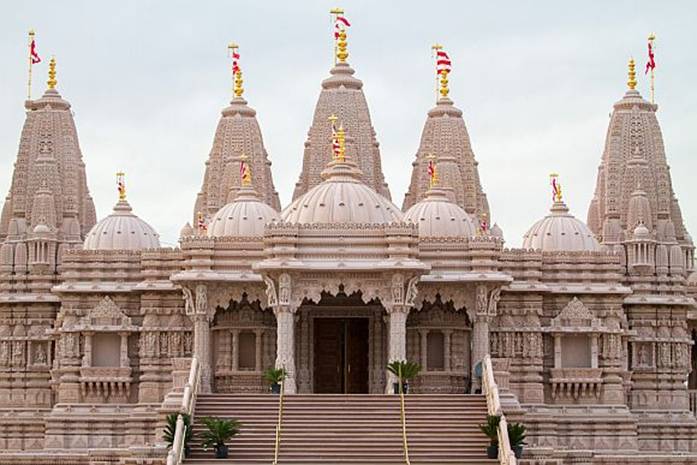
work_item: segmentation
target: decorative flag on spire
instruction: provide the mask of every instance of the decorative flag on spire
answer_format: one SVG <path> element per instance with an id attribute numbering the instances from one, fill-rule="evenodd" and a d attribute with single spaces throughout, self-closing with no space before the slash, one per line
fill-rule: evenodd
<path id="1" fill-rule="evenodd" d="M 489 225 L 488 218 L 486 213 L 482 213 L 480 219 L 480 235 L 487 235 L 489 230 Z"/>
<path id="2" fill-rule="evenodd" d="M 559 175 L 556 173 L 551 173 L 550 176 L 550 184 L 552 188 L 552 194 L 553 194 L 552 198 L 553 202 L 562 202 L 562 187 L 558 179 Z"/>
<path id="3" fill-rule="evenodd" d="M 343 14 L 342 10 L 341 13 L 337 13 L 335 17 L 334 26 L 335 31 L 334 36 L 335 40 L 339 39 L 341 32 L 345 32 L 345 29 L 351 26 L 351 25 L 347 18 Z"/>
<path id="4" fill-rule="evenodd" d="M 655 34 L 651 33 L 648 37 L 648 58 L 645 69 L 645 74 L 651 71 L 650 83 L 651 103 L 655 103 L 655 71 L 656 65 L 654 53 L 655 51 L 655 46 L 654 42 L 656 38 Z"/>
<path id="5" fill-rule="evenodd" d="M 119 201 L 124 201 L 126 198 L 125 175 L 126 174 L 122 172 L 118 172 L 116 173 L 117 179 L 117 188 L 119 196 Z"/>
<path id="6" fill-rule="evenodd" d="M 233 93 L 234 97 L 241 97 L 244 91 L 243 86 L 242 72 L 239 63 L 240 58 L 239 47 L 236 43 L 230 43 L 228 46 L 232 60 L 233 86 Z"/>
<path id="7" fill-rule="evenodd" d="M 332 153 L 334 159 L 338 159 L 340 155 L 341 149 L 336 125 L 337 117 L 333 114 L 328 118 L 331 124 L 331 129 Z"/>
<path id="8" fill-rule="evenodd" d="M 203 213 L 199 211 L 197 214 L 197 228 L 199 232 L 203 232 L 207 231 L 207 226 Z"/>
<path id="9" fill-rule="evenodd" d="M 247 162 L 248 158 L 244 153 L 240 158 L 240 177 L 242 186 L 250 186 L 252 182 L 252 178 L 251 169 Z"/>
<path id="10" fill-rule="evenodd" d="M 653 71 L 656 67 L 654 51 L 653 46 L 653 41 L 655 40 L 655 36 L 653 34 L 649 36 L 648 43 L 648 58 L 645 69 L 645 74 L 649 73 L 649 70 Z"/>
<path id="11" fill-rule="evenodd" d="M 452 63 L 447 52 L 441 49 L 436 49 L 436 68 L 437 74 L 447 73 L 451 72 L 451 67 Z"/>
<path id="12" fill-rule="evenodd" d="M 30 101 L 31 97 L 32 67 L 33 65 L 41 62 L 41 58 L 40 58 L 36 49 L 35 34 L 34 30 L 30 30 L 28 33 L 29 38 L 28 53 L 29 51 L 28 62 L 28 70 L 27 99 Z"/>
<path id="13" fill-rule="evenodd" d="M 436 88 L 437 90 L 436 95 L 440 94 L 440 98 L 445 98 L 449 95 L 448 79 L 448 75 L 451 71 L 452 67 L 452 63 L 448 54 L 443 48 L 443 46 L 439 44 L 435 44 L 431 47 L 435 54 L 436 64 Z"/>
<path id="14" fill-rule="evenodd" d="M 333 18 L 334 28 L 335 52 L 335 63 L 345 63 L 348 57 L 347 46 L 347 36 L 346 29 L 352 25 L 344 15 L 344 10 L 340 8 L 333 8 L 330 12 Z"/>
<path id="15" fill-rule="evenodd" d="M 428 160 L 427 171 L 429 178 L 429 187 L 432 188 L 436 186 L 438 182 L 437 170 L 436 163 L 436 157 L 432 154 L 427 155 Z"/>
<path id="16" fill-rule="evenodd" d="M 30 42 L 29 51 L 30 59 L 32 64 L 37 64 L 41 62 L 41 59 L 36 49 L 36 42 L 34 38 L 35 33 L 31 30 L 29 34 L 30 36 Z"/>

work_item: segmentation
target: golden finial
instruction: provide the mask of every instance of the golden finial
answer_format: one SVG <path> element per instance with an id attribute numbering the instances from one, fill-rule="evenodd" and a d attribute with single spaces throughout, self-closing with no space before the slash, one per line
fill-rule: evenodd
<path id="1" fill-rule="evenodd" d="M 550 184 L 552 188 L 552 196 L 553 202 L 562 202 L 562 187 L 558 179 L 559 175 L 556 173 L 550 173 Z"/>
<path id="2" fill-rule="evenodd" d="M 239 63 L 240 58 L 239 49 L 239 45 L 233 42 L 227 45 L 232 61 L 233 85 L 233 93 L 234 97 L 238 98 L 242 97 L 244 91 L 243 84 L 242 72 Z"/>
<path id="3" fill-rule="evenodd" d="M 451 64 L 449 56 L 443 49 L 443 45 L 437 43 L 431 46 L 435 58 L 436 64 L 437 88 L 437 94 L 440 94 L 440 98 L 445 98 L 449 95 L 448 75 L 451 70 Z"/>
<path id="4" fill-rule="evenodd" d="M 628 69 L 628 79 L 627 84 L 629 89 L 631 90 L 635 90 L 637 83 L 636 79 L 635 62 L 633 58 L 629 58 Z"/>
<path id="5" fill-rule="evenodd" d="M 56 74 L 56 61 L 54 56 L 50 59 L 49 68 L 48 76 L 49 74 L 49 79 L 47 83 L 49 89 L 55 89 L 56 85 L 57 85 Z"/>
<path id="6" fill-rule="evenodd" d="M 437 167 L 436 163 L 438 158 L 433 154 L 431 153 L 426 157 L 428 160 L 427 172 L 429 176 L 429 189 L 437 186 L 439 181 L 437 171 Z"/>
<path id="7" fill-rule="evenodd" d="M 246 154 L 242 153 L 240 157 L 240 171 L 241 183 L 243 187 L 247 187 L 251 186 L 252 182 L 252 175 L 251 168 L 248 163 L 249 158 Z"/>
<path id="8" fill-rule="evenodd" d="M 449 81 L 447 75 L 448 77 L 448 71 L 442 71 L 440 74 L 440 87 L 439 92 L 442 98 L 444 98 L 448 96 L 449 92 L 449 87 L 448 85 Z"/>
<path id="9" fill-rule="evenodd" d="M 347 49 L 347 37 L 346 28 L 350 27 L 350 23 L 344 15 L 344 10 L 341 8 L 334 8 L 330 10 L 330 14 L 333 15 L 334 25 L 335 49 L 335 63 L 345 63 L 349 55 Z"/>
<path id="10" fill-rule="evenodd" d="M 123 172 L 118 172 L 116 173 L 117 181 L 117 188 L 119 197 L 119 201 L 126 201 L 125 173 Z"/>

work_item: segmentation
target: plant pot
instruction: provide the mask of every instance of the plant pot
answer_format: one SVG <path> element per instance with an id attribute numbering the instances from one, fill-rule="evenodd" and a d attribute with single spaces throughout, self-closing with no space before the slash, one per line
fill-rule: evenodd
<path id="1" fill-rule="evenodd" d="M 487 458 L 492 459 L 497 459 L 498 457 L 498 445 L 489 445 L 487 448 Z"/>
<path id="2" fill-rule="evenodd" d="M 516 458 L 518 459 L 522 458 L 523 450 L 523 446 L 521 445 L 517 446 L 513 446 L 512 449 Z"/>
<path id="3" fill-rule="evenodd" d="M 270 390 L 272 394 L 280 395 L 281 391 L 281 384 L 277 383 L 273 383 L 270 387 Z"/>
<path id="4" fill-rule="evenodd" d="M 409 384 L 405 382 L 402 386 L 403 392 L 404 394 L 408 394 L 409 388 Z M 393 386 L 394 394 L 399 394 L 399 383 L 393 383 Z"/>
<path id="5" fill-rule="evenodd" d="M 228 457 L 228 451 L 229 453 L 228 446 L 224 445 L 219 445 L 215 447 L 215 457 L 218 459 L 223 459 Z"/>

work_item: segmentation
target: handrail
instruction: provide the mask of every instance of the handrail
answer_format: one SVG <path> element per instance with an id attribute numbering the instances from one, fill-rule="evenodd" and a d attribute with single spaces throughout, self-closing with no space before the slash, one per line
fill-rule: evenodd
<path id="1" fill-rule="evenodd" d="M 409 455 L 407 434 L 406 425 L 405 398 L 404 400 L 403 384 L 401 380 L 399 380 L 399 392 L 400 398 L 401 418 L 402 428 L 403 444 L 405 464 L 410 465 L 410 459 Z"/>
<path id="2" fill-rule="evenodd" d="M 285 384 L 284 380 L 281 380 L 281 386 L 279 396 L 278 418 L 277 422 L 275 436 L 275 444 L 273 465 L 278 465 L 278 458 L 280 449 L 281 429 L 283 413 L 283 408 L 284 388 Z"/>
<path id="3" fill-rule="evenodd" d="M 509 442 L 507 421 L 501 408 L 498 387 L 494 379 L 493 368 L 490 355 L 488 353 L 482 361 L 482 387 L 486 397 L 488 415 L 495 415 L 500 417 L 498 429 L 498 437 L 499 459 L 501 465 L 516 465 L 517 461 Z"/>
<path id="4" fill-rule="evenodd" d="M 174 438 L 172 447 L 167 456 L 167 465 L 180 465 L 184 457 L 184 452 L 186 429 L 183 415 L 188 415 L 190 419 L 190 426 L 193 427 L 193 411 L 197 395 L 200 382 L 200 366 L 197 357 L 193 356 L 192 360 L 188 380 L 184 388 L 182 399 L 177 420 Z"/>

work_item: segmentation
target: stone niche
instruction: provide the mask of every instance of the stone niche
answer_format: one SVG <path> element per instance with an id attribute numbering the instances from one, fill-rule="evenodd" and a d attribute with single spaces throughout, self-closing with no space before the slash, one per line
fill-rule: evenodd
<path id="1" fill-rule="evenodd" d="M 82 348 L 82 357 L 79 375 L 80 398 L 82 402 L 93 403 L 127 403 L 135 400 L 131 390 L 133 379 L 129 355 L 129 337 L 139 329 L 132 324 L 130 317 L 123 313 L 112 299 L 105 296 L 86 316 L 80 319 L 77 325 L 62 329 L 64 333 L 70 333 L 79 340 Z"/>
<path id="2" fill-rule="evenodd" d="M 275 317 L 271 311 L 262 309 L 259 301 L 249 302 L 244 295 L 241 302 L 232 301 L 226 309 L 218 308 L 212 327 L 214 346 L 214 386 L 216 392 L 256 393 L 265 392 L 267 387 L 263 379 L 263 371 L 274 365 L 275 355 L 276 327 Z"/>
<path id="3" fill-rule="evenodd" d="M 599 365 L 599 345 L 601 338 L 606 337 L 621 344 L 621 330 L 612 330 L 605 327 L 600 319 L 595 316 L 579 299 L 574 297 L 551 322 L 550 326 L 545 329 L 553 339 L 554 366 L 550 369 L 549 390 L 552 403 L 569 404 L 590 404 L 601 403 L 603 383 L 603 370 Z"/>

